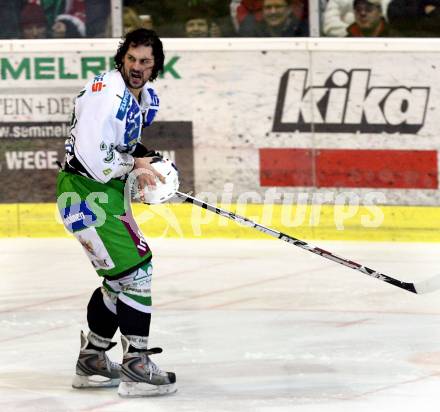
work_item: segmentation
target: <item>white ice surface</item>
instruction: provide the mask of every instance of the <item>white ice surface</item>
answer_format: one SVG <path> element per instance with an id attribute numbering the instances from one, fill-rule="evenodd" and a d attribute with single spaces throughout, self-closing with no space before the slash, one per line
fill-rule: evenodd
<path id="1" fill-rule="evenodd" d="M 79 331 L 86 328 L 85 308 L 91 293 L 100 283 L 79 244 L 67 239 L 0 239 L 0 412 L 116 412 L 197 411 L 270 412 L 281 411 L 310 412 L 386 412 L 395 411 L 438 412 L 440 408 L 440 292 L 421 295 L 415 295 L 280 241 L 184 240 L 150 239 L 154 254 L 153 299 L 155 308 L 150 339 L 151 345 L 163 347 L 164 353 L 153 358 L 163 369 L 176 371 L 179 391 L 173 396 L 144 399 L 121 399 L 115 389 L 73 390 L 70 385 L 79 348 Z M 404 281 L 419 281 L 440 273 L 440 244 L 312 242 L 317 245 Z M 113 360 L 119 360 L 121 353 L 119 344 L 109 353 Z"/>

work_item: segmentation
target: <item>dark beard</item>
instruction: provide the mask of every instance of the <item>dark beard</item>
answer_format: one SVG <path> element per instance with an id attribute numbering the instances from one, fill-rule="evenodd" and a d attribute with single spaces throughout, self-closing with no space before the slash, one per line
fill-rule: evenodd
<path id="1" fill-rule="evenodd" d="M 146 80 L 145 83 L 142 79 L 142 73 L 141 76 L 141 84 L 139 85 L 132 85 L 130 81 L 130 76 L 126 71 L 124 67 L 122 67 L 120 72 L 127 87 L 134 89 L 139 89 L 143 88 L 146 83 Z"/>

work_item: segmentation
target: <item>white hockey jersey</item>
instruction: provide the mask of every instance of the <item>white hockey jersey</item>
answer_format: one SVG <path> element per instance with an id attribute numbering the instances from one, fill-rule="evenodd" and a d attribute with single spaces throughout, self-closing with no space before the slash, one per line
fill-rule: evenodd
<path id="1" fill-rule="evenodd" d="M 142 90 L 140 104 L 127 88 L 119 71 L 114 70 L 97 76 L 88 83 L 76 98 L 72 115 L 70 138 L 66 142 L 66 162 L 68 167 L 83 175 L 103 183 L 113 178 L 120 178 L 130 172 L 135 164 L 132 154 L 141 139 L 142 128 L 151 124 L 159 107 L 159 100 L 153 88 L 147 83 Z"/>

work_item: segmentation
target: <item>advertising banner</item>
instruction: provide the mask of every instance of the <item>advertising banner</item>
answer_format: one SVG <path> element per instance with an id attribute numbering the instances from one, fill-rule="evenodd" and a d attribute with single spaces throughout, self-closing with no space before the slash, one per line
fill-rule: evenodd
<path id="1" fill-rule="evenodd" d="M 325 202 L 331 202 L 338 194 L 348 193 L 373 202 L 392 205 L 440 205 L 438 189 L 438 150 L 440 146 L 440 115 L 439 111 L 440 91 L 436 85 L 437 69 L 440 65 L 440 56 L 435 47 L 406 51 L 399 42 L 388 43 L 378 38 L 367 54 L 364 50 L 347 50 L 343 39 L 335 40 L 332 48 L 319 46 L 316 39 L 301 39 L 294 42 L 265 43 L 230 39 L 214 43 L 165 41 L 166 60 L 164 74 L 155 84 L 160 100 L 160 111 L 152 127 L 145 129 L 143 140 L 147 147 L 163 151 L 176 162 L 183 180 L 182 190 L 220 195 L 227 189 L 233 201 L 263 203 L 270 192 L 273 202 L 282 203 L 287 199 L 309 203 L 316 201 L 316 194 L 321 194 Z M 45 51 L 46 43 L 40 41 L 38 49 L 11 44 L 10 50 L 0 51 L 0 202 L 53 202 L 57 159 L 62 159 L 64 141 L 69 131 L 69 120 L 73 99 L 87 80 L 112 67 L 112 60 L 117 44 L 113 39 L 105 43 L 78 42 L 78 50 L 67 50 L 61 42 Z"/>
<path id="2" fill-rule="evenodd" d="M 44 52 L 44 42 L 38 50 L 19 53 L 0 53 L 0 186 L 0 203 L 31 202 L 55 202 L 55 180 L 58 169 L 57 160 L 62 162 L 64 155 L 64 143 L 70 132 L 70 121 L 74 99 L 87 81 L 102 72 L 113 68 L 113 55 L 116 49 L 117 42 L 112 51 L 100 50 L 95 51 L 92 46 L 76 52 L 64 52 L 61 44 L 57 51 Z M 168 121 L 159 119 L 149 128 L 144 130 L 142 140 L 147 147 L 155 150 L 179 164 L 181 188 L 186 191 L 194 191 L 194 183 L 193 128 L 191 118 L 180 121 Z M 180 77 L 173 67 L 177 58 L 172 56 L 166 61 L 164 77 Z"/>

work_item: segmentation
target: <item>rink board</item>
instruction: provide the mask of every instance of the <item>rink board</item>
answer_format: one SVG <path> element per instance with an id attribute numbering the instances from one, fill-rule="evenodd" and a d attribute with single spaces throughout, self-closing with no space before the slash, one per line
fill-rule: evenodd
<path id="1" fill-rule="evenodd" d="M 301 239 L 384 241 L 404 241 L 435 242 L 440 241 L 440 208 L 435 207 L 381 206 L 361 206 L 357 207 L 322 205 L 224 204 L 219 206 L 248 218 L 265 226 L 270 227 Z M 239 225 L 235 222 L 195 206 L 184 204 L 173 204 L 150 206 L 135 204 L 133 208 L 136 219 L 146 237 L 197 238 L 234 238 L 263 239 L 268 237 L 256 230 Z M 70 236 L 61 224 L 55 204 L 0 204 L 0 237 L 65 237 Z"/>

